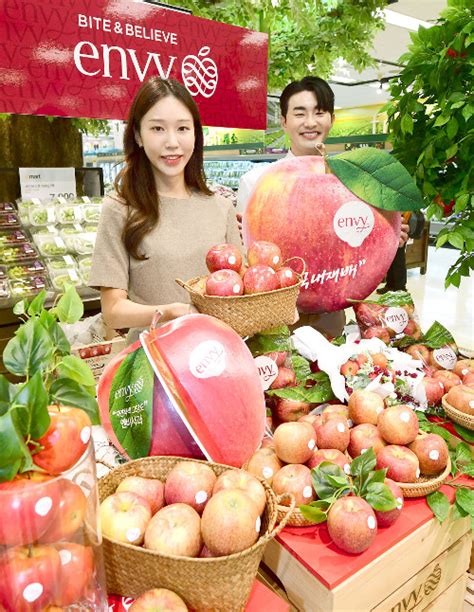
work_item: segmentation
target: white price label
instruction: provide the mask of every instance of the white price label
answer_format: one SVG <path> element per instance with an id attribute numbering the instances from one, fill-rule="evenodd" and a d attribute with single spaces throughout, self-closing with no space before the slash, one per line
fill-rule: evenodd
<path id="1" fill-rule="evenodd" d="M 66 200 L 76 196 L 76 187 L 75 172 L 74 168 L 19 168 L 21 191 L 21 195 L 23 199 L 32 198 L 45 199 L 62 198 Z"/>

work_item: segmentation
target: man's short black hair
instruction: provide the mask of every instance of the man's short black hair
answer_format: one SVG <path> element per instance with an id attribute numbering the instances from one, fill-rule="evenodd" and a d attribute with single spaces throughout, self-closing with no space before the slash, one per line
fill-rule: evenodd
<path id="1" fill-rule="evenodd" d="M 331 116 L 334 112 L 334 92 L 326 81 L 316 76 L 308 76 L 298 81 L 295 81 L 286 86 L 280 97 L 281 116 L 286 117 L 288 111 L 289 99 L 296 94 L 305 91 L 309 91 L 314 93 L 317 99 L 319 110 L 330 112 Z"/>

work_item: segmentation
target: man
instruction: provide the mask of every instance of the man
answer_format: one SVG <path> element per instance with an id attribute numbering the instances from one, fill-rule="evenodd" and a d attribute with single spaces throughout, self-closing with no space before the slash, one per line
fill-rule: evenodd
<path id="1" fill-rule="evenodd" d="M 286 157 L 323 154 L 325 141 L 334 122 L 334 93 L 327 82 L 319 77 L 307 76 L 300 80 L 290 83 L 283 91 L 280 97 L 281 126 L 290 139 L 290 150 Z M 301 314 L 298 325 L 310 325 L 330 336 L 336 336 L 341 334 L 345 323 L 345 314 L 343 310 L 331 313 L 315 314 Z M 259 178 L 265 171 L 269 164 L 257 164 L 257 165 L 241 177 L 237 199 L 238 218 L 240 222 L 248 201 Z M 408 238 L 408 226 L 403 223 L 400 239 L 400 246 L 404 245 Z"/>

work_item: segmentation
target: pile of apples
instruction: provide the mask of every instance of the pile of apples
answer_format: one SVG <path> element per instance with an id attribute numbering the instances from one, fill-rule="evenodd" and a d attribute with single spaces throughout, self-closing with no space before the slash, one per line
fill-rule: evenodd
<path id="1" fill-rule="evenodd" d="M 374 337 L 379 338 L 387 344 L 391 343 L 392 339 L 407 336 L 417 340 L 421 338 L 422 333 L 419 325 L 415 318 L 414 311 L 414 307 L 411 302 L 395 308 L 380 304 L 372 303 L 362 302 L 353 305 L 353 307 L 360 330 L 362 338 L 367 339 Z"/>
<path id="2" fill-rule="evenodd" d="M 298 276 L 292 268 L 283 265 L 281 250 L 276 244 L 266 241 L 256 241 L 251 244 L 247 252 L 248 267 L 243 262 L 242 255 L 237 247 L 231 244 L 220 244 L 211 248 L 206 255 L 206 264 L 210 273 L 205 282 L 204 292 L 208 295 L 217 296 L 237 296 L 245 294 L 252 294 L 272 291 L 278 289 L 295 285 L 298 281 Z"/>
<path id="3" fill-rule="evenodd" d="M 158 479 L 131 476 L 124 479 L 119 485 L 115 493 L 103 500 L 100 507 L 100 515 L 103 534 L 116 541 L 139 546 L 162 554 L 192 557 L 216 557 L 234 554 L 252 546 L 260 536 L 261 519 L 266 503 L 265 489 L 259 480 L 244 470 L 229 469 L 217 477 L 212 468 L 204 463 L 195 461 L 179 461 L 169 473 L 164 483 Z"/>
<path id="4" fill-rule="evenodd" d="M 42 610 L 49 606 L 64 607 L 80 603 L 92 586 L 95 575 L 94 549 L 82 543 L 88 501 L 81 487 L 70 480 L 68 472 L 82 457 L 89 443 L 91 435 L 91 422 L 87 414 L 82 410 L 70 407 L 49 406 L 48 410 L 51 418 L 50 426 L 42 438 L 34 442 L 34 447 L 41 450 L 32 454 L 34 465 L 31 470 L 17 475 L 12 481 L 0 483 L 0 598 L 0 609 L 9 612 L 18 612 L 24 610 Z"/>

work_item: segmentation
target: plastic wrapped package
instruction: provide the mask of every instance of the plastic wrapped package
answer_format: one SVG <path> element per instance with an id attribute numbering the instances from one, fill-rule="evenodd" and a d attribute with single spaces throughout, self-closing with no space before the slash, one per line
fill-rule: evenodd
<path id="1" fill-rule="evenodd" d="M 28 211 L 28 215 L 29 221 L 32 226 L 42 226 L 54 224 L 56 223 L 56 210 L 54 205 L 49 203 L 44 205 L 38 206 L 34 206 L 30 207 Z"/>
<path id="2" fill-rule="evenodd" d="M 7 279 L 5 278 L 0 277 L 0 300 L 6 300 L 10 298 L 11 296 L 9 285 Z"/>
<path id="3" fill-rule="evenodd" d="M 58 204 L 56 207 L 56 218 L 59 224 L 69 224 L 80 223 L 83 218 L 82 206 L 68 203 L 66 204 Z"/>
<path id="4" fill-rule="evenodd" d="M 0 260 L 5 264 L 16 263 L 37 258 L 38 254 L 37 249 L 30 243 L 24 243 L 0 247 Z"/>
<path id="5" fill-rule="evenodd" d="M 51 274 L 53 274 L 59 271 L 70 269 L 78 270 L 77 261 L 70 255 L 65 255 L 60 257 L 50 258 L 46 259 L 46 265 Z"/>
<path id="6" fill-rule="evenodd" d="M 101 206 L 97 204 L 91 204 L 83 204 L 82 209 L 83 217 L 86 223 L 93 223 L 97 224 L 99 220 L 101 212 Z"/>
<path id="7" fill-rule="evenodd" d="M 68 268 L 66 269 L 50 271 L 51 281 L 52 285 L 55 290 L 59 292 L 63 292 L 66 284 L 72 285 L 77 287 L 85 285 L 81 276 L 78 272 L 76 268 Z"/>
<path id="8" fill-rule="evenodd" d="M 56 256 L 65 255 L 68 253 L 68 248 L 62 237 L 57 235 L 51 234 L 38 234 L 34 236 L 35 242 L 41 255 L 48 257 L 52 257 Z"/>
<path id="9" fill-rule="evenodd" d="M 19 217 L 17 213 L 13 212 L 0 212 L 0 230 L 14 229 L 18 229 L 21 225 Z"/>
<path id="10" fill-rule="evenodd" d="M 29 296 L 38 294 L 42 289 L 50 290 L 50 286 L 46 275 L 35 276 L 13 279 L 9 281 L 11 293 L 11 297 L 16 300 L 22 299 Z"/>
<path id="11" fill-rule="evenodd" d="M 6 230 L 0 231 L 0 247 L 8 245 L 23 243 L 28 242 L 28 237 L 25 231 L 21 229 L 16 229 L 12 230 Z"/>
<path id="12" fill-rule="evenodd" d="M 38 275 L 42 275 L 41 273 L 45 271 L 45 267 L 42 262 L 38 259 L 37 259 L 19 264 L 11 265 L 6 268 L 6 274 L 9 279 L 14 279 L 21 278 Z"/>

